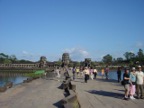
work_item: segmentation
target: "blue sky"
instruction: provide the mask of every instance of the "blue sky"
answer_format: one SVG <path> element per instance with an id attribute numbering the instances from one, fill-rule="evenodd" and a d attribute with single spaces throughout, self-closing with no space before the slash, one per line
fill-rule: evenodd
<path id="1" fill-rule="evenodd" d="M 27 59 L 35 61 L 39 60 L 39 57 L 43 55 L 46 56 L 49 61 L 57 60 L 61 57 L 62 53 L 66 52 L 70 53 L 72 60 L 82 60 L 86 57 L 90 57 L 93 60 L 100 60 L 104 55 L 109 54 L 113 55 L 113 57 L 123 57 L 123 54 L 127 51 L 137 52 L 139 48 L 144 48 L 144 0 L 0 0 L 0 52 L 2 52 L 10 55 L 14 54 L 20 59 Z"/>

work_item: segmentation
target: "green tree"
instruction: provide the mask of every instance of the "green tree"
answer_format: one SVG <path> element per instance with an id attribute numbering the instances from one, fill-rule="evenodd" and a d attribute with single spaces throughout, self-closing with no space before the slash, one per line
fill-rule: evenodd
<path id="1" fill-rule="evenodd" d="M 92 68 L 96 67 L 96 62 L 95 61 L 91 61 L 91 67 L 94 67 Z"/>
<path id="2" fill-rule="evenodd" d="M 142 49 L 139 49 L 139 50 L 137 54 L 136 61 L 135 59 L 136 63 L 138 61 L 141 65 L 144 64 L 144 54 Z"/>
<path id="3" fill-rule="evenodd" d="M 109 54 L 107 54 L 107 55 L 103 57 L 102 61 L 107 64 L 109 63 L 113 63 L 112 62 L 113 57 Z"/>
<path id="4" fill-rule="evenodd" d="M 22 59 L 22 60 L 17 61 L 20 63 L 34 63 L 32 61 Z"/>
<path id="5" fill-rule="evenodd" d="M 13 62 L 9 59 L 4 59 L 4 62 L 2 63 L 7 64 L 11 64 Z"/>
<path id="6" fill-rule="evenodd" d="M 135 54 L 131 52 L 126 52 L 124 55 L 127 61 L 131 60 L 131 59 L 135 58 Z"/>
<path id="7" fill-rule="evenodd" d="M 118 57 L 120 58 L 117 58 L 117 62 L 119 63 L 123 62 L 123 58 L 122 57 Z"/>
<path id="8" fill-rule="evenodd" d="M 17 61 L 17 59 L 15 55 L 11 55 L 10 57 L 9 55 L 9 59 L 13 62 Z"/>
<path id="9" fill-rule="evenodd" d="M 8 60 L 9 56 L 3 53 L 0 53 L 0 63 L 4 63 L 7 58 Z"/>
<path id="10" fill-rule="evenodd" d="M 0 58 L 4 58 L 5 59 L 9 57 L 9 56 L 3 53 L 0 53 Z"/>
<path id="11" fill-rule="evenodd" d="M 143 50 L 141 49 L 139 49 L 138 54 L 137 53 L 138 58 L 143 58 L 144 56 Z"/>

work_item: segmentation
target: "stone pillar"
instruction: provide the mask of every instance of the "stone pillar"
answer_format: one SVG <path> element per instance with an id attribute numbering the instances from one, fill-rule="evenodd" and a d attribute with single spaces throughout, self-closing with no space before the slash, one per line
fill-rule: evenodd
<path id="1" fill-rule="evenodd" d="M 63 67 L 66 66 L 68 66 L 69 62 L 70 62 L 69 53 L 63 53 L 62 58 L 62 63 Z"/>

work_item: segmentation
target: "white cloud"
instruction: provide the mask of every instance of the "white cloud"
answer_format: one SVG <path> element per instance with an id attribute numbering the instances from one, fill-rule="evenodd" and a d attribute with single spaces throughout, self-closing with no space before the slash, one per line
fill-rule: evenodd
<path id="1" fill-rule="evenodd" d="M 26 51 L 22 51 L 22 57 L 20 58 L 33 61 L 38 61 L 40 56 L 41 55 L 34 54 Z"/>
<path id="2" fill-rule="evenodd" d="M 140 48 L 144 47 L 144 44 L 141 42 L 137 42 L 136 45 L 137 48 Z"/>
<path id="3" fill-rule="evenodd" d="M 35 55 L 26 51 L 22 51 L 23 56 L 27 56 L 31 57 Z"/>
<path id="4" fill-rule="evenodd" d="M 23 51 L 21 52 L 25 55 L 26 55 L 30 54 L 26 51 Z"/>
<path id="5" fill-rule="evenodd" d="M 72 48 L 70 49 L 65 49 L 64 52 L 66 52 L 70 54 L 70 58 L 75 61 L 82 61 L 87 57 L 89 57 L 90 53 L 89 55 L 88 51 L 84 50 L 80 48 Z"/>
<path id="6" fill-rule="evenodd" d="M 22 51 L 22 56 L 21 54 L 20 59 L 23 59 L 32 61 L 36 61 L 40 60 L 41 55 L 42 56 L 45 56 L 47 59 L 47 61 L 56 61 L 60 59 L 61 57 L 61 55 L 49 54 L 41 54 L 33 53 L 26 51 Z"/>

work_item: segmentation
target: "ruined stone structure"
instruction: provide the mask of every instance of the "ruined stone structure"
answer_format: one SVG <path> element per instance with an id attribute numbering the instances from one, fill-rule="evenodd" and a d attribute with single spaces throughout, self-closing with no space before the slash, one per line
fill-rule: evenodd
<path id="1" fill-rule="evenodd" d="M 84 62 L 86 67 L 90 67 L 91 65 L 91 58 L 85 58 L 85 62 Z"/>
<path id="2" fill-rule="evenodd" d="M 57 66 L 55 62 L 47 62 L 47 58 L 45 56 L 41 56 L 39 61 L 38 62 L 30 63 L 18 63 L 4 64 L 0 64 L 0 69 L 30 69 L 45 68 L 51 68 L 51 69 L 55 67 L 56 66 Z M 68 65 L 70 61 L 69 54 L 68 53 L 64 53 L 62 56 L 62 62 L 64 66 L 68 66 Z"/>
<path id="3" fill-rule="evenodd" d="M 69 53 L 63 53 L 62 58 L 62 65 L 64 66 L 68 66 L 68 65 L 70 61 Z"/>
<path id="4" fill-rule="evenodd" d="M 54 63 L 48 63 L 46 58 L 47 57 L 44 56 L 40 57 L 40 58 L 39 62 L 31 63 L 22 63 L 8 64 L 0 64 L 0 69 L 10 69 L 8 68 L 13 69 L 30 69 L 41 68 L 50 67 L 54 67 Z"/>
<path id="5" fill-rule="evenodd" d="M 41 56 L 43 57 L 40 57 L 39 66 L 41 68 L 45 68 L 47 65 L 47 60 L 45 56 Z"/>

